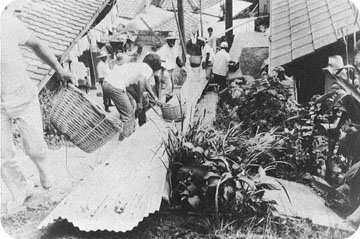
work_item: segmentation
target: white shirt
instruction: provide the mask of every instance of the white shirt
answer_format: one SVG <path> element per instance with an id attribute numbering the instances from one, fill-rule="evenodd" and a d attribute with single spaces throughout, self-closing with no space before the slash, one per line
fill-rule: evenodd
<path id="1" fill-rule="evenodd" d="M 207 43 L 210 47 L 215 55 L 216 51 L 216 38 L 211 38 L 209 35 L 209 39 Z"/>
<path id="2" fill-rule="evenodd" d="M 162 63 L 162 65 L 163 67 L 168 70 L 172 70 L 176 68 L 176 58 L 181 56 L 180 55 L 181 51 L 180 50 L 180 46 L 178 43 L 178 41 L 176 41 L 173 47 L 170 48 L 168 44 L 167 43 L 163 46 L 160 48 L 158 52 L 156 52 L 160 57 L 162 61 L 166 61 Z"/>
<path id="3" fill-rule="evenodd" d="M 110 70 L 108 63 L 101 60 L 98 64 L 97 67 L 97 72 L 99 80 L 101 78 L 107 79 L 106 78 L 108 77 Z"/>
<path id="4" fill-rule="evenodd" d="M 27 71 L 25 63 L 21 53 L 20 45 L 24 45 L 31 36 L 31 32 L 27 29 L 19 19 L 5 11 L 2 13 L 1 20 L 1 32 L 2 30 L 1 38 L 1 94 L 2 106 L 6 108 L 9 107 L 15 107 L 29 102 L 37 96 L 37 91 L 36 82 L 31 80 Z"/>
<path id="5" fill-rule="evenodd" d="M 206 60 L 207 53 L 211 53 L 210 54 L 208 61 L 210 62 L 213 62 L 214 60 L 214 53 L 210 46 L 207 44 L 206 43 L 202 51 L 202 62 L 205 62 Z"/>
<path id="6" fill-rule="evenodd" d="M 222 76 L 226 76 L 226 75 L 228 71 L 228 64 L 231 59 L 229 53 L 224 50 L 226 49 L 221 49 L 220 51 L 215 54 L 213 68 L 213 73 Z"/>
<path id="7" fill-rule="evenodd" d="M 153 74 L 153 72 L 149 65 L 145 63 L 134 62 L 130 62 L 119 66 L 120 65 L 114 65 L 114 68 L 110 71 L 108 77 L 104 79 L 113 86 L 120 89 L 126 90 L 126 89 L 129 85 L 134 84 L 138 82 L 139 78 L 144 77 L 147 81 Z"/>

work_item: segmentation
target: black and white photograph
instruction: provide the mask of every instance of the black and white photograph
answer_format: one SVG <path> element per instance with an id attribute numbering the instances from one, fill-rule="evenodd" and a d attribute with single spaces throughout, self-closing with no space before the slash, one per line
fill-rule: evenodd
<path id="1" fill-rule="evenodd" d="M 360 237 L 360 0 L 7 0 L 1 2 L 1 59 L 1 185 L 0 189 L 1 215 L 0 237 L 18 239 L 300 239 L 355 239 Z"/>

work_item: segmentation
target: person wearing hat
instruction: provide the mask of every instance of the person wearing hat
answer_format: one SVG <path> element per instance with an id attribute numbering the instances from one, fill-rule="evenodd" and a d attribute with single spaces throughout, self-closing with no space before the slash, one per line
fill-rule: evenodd
<path id="1" fill-rule="evenodd" d="M 101 86 L 103 85 L 104 80 L 108 77 L 110 70 L 110 62 L 108 59 L 108 58 L 110 55 L 108 51 L 105 46 L 100 49 L 99 57 L 98 55 L 97 58 L 101 59 L 97 65 L 97 68 L 98 80 Z M 104 92 L 103 93 L 103 101 L 104 107 L 106 112 L 110 112 L 109 107 L 110 105 L 111 107 L 111 101 L 108 95 Z"/>
<path id="2" fill-rule="evenodd" d="M 213 37 L 213 29 L 214 28 L 210 27 L 207 29 L 208 35 L 208 39 L 209 39 L 207 43 L 208 43 L 208 44 L 212 50 L 215 55 L 216 51 L 216 39 L 217 38 Z"/>
<path id="3" fill-rule="evenodd" d="M 324 93 L 328 93 L 331 89 L 332 84 L 336 81 L 334 76 L 338 77 L 340 79 L 349 83 L 353 83 L 353 82 L 349 80 L 348 74 L 347 70 L 355 68 L 353 66 L 349 65 L 344 66 L 343 59 L 340 55 L 335 55 L 333 56 L 328 57 L 328 66 L 322 69 L 326 74 L 325 76 L 325 80 Z"/>
<path id="4" fill-rule="evenodd" d="M 209 43 L 206 38 L 203 38 L 199 37 L 198 40 L 199 40 L 203 43 L 201 43 L 202 49 L 201 48 L 202 56 L 202 69 L 206 70 L 205 71 L 206 79 L 209 81 L 211 79 L 212 69 L 214 58 L 214 53 L 209 44 L 207 43 Z"/>
<path id="5" fill-rule="evenodd" d="M 154 101 L 158 101 L 156 97 L 148 83 L 148 81 L 152 76 L 157 74 L 161 67 L 161 62 L 160 57 L 156 54 L 152 53 L 145 56 L 143 62 L 132 62 L 121 65 L 114 65 L 114 68 L 110 72 L 109 76 L 104 80 L 103 87 L 104 93 L 108 94 L 111 99 L 114 103 L 117 109 L 120 114 L 120 118 L 124 124 L 133 121 L 134 117 L 138 118 L 140 126 L 146 123 L 146 110 L 149 105 L 146 98 L 144 100 L 144 95 L 145 89 L 149 94 L 149 95 Z M 130 135 L 120 135 L 120 139 L 127 137 Z M 132 106 L 132 99 L 134 99 L 136 105 Z"/>
<path id="6" fill-rule="evenodd" d="M 42 119 L 39 102 L 37 84 L 30 77 L 25 65 L 22 53 L 20 48 L 25 47 L 35 53 L 35 55 L 57 72 L 59 78 L 54 78 L 65 83 L 75 81 L 74 75 L 64 69 L 58 61 L 52 50 L 29 31 L 23 23 L 16 17 L 16 13 L 21 13 L 20 9 L 21 2 L 17 1 L 19 5 L 15 5 L 15 2 L 9 4 L 2 13 L 1 18 L 1 98 L 1 175 L 4 182 L 11 195 L 11 200 L 6 204 L 7 210 L 18 210 L 32 193 L 30 188 L 18 162 L 18 158 L 13 141 L 13 124 L 15 120 L 22 140 L 23 146 L 21 147 L 37 168 L 41 185 L 45 190 L 51 187 L 51 172 L 49 171 L 48 152 L 48 146 L 44 140 Z"/>
<path id="7" fill-rule="evenodd" d="M 223 90 L 227 87 L 226 80 L 228 72 L 228 63 L 229 63 L 231 59 L 229 53 L 227 52 L 228 50 L 228 43 L 224 41 L 220 44 L 221 50 L 215 54 L 213 68 L 214 81 L 219 85 L 219 90 Z"/>
<path id="8" fill-rule="evenodd" d="M 166 39 L 166 44 L 161 47 L 157 52 L 157 53 L 161 58 L 164 62 L 163 65 L 165 69 L 169 72 L 173 84 L 174 86 L 176 75 L 176 70 L 183 67 L 183 64 L 181 58 L 181 52 L 180 45 L 176 44 L 177 38 L 178 39 L 174 32 L 170 32 L 168 37 Z"/>

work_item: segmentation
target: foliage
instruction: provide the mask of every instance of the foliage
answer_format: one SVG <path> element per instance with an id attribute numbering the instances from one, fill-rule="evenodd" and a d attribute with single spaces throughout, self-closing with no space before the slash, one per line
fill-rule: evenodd
<path id="1" fill-rule="evenodd" d="M 180 132 L 174 128 L 170 130 L 165 144 L 169 159 L 169 179 L 171 183 L 171 190 L 170 201 L 173 206 L 179 205 L 185 208 L 208 214 L 215 215 L 217 223 L 222 219 L 232 220 L 237 219 L 243 222 L 261 223 L 269 212 L 273 203 L 263 199 L 265 189 L 279 189 L 279 184 L 269 179 L 265 172 L 273 168 L 274 161 L 271 156 L 271 148 L 276 146 L 276 136 L 271 133 L 257 135 L 253 138 L 247 138 L 239 124 L 229 129 L 226 135 L 220 135 L 211 127 L 206 127 L 201 124 L 201 118 L 192 124 L 187 132 Z M 261 157 L 268 158 L 268 160 L 260 161 Z"/>

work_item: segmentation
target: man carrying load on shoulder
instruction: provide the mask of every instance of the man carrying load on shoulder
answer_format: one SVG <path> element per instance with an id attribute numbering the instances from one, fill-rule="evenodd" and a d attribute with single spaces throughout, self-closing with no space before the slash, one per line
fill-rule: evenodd
<path id="1" fill-rule="evenodd" d="M 114 103 L 120 115 L 122 122 L 127 126 L 134 128 L 135 124 L 131 125 L 134 120 L 134 116 L 139 119 L 139 124 L 140 126 L 146 123 L 146 108 L 148 105 L 147 99 L 144 100 L 144 95 L 145 89 L 156 102 L 156 97 L 148 83 L 148 80 L 154 75 L 158 74 L 161 67 L 161 62 L 160 57 L 156 54 L 152 53 L 145 56 L 143 62 L 132 62 L 121 65 L 115 64 L 114 68 L 111 71 L 108 78 L 103 82 L 103 91 L 106 92 Z M 134 130 L 130 130 L 127 134 L 119 136 L 128 137 Z M 137 105 L 134 107 L 131 102 L 133 98 Z"/>

